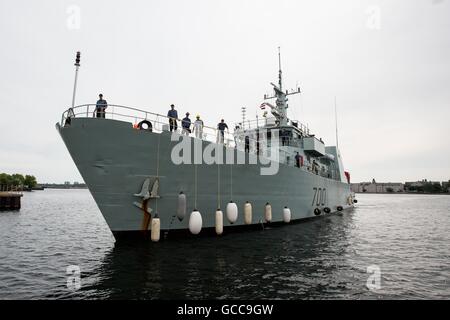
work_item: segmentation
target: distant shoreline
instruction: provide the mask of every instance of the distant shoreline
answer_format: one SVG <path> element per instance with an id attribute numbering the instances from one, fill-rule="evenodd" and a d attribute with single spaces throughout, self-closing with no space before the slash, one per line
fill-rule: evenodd
<path id="1" fill-rule="evenodd" d="M 427 193 L 409 192 L 355 192 L 355 194 L 384 194 L 399 195 L 403 194 L 414 195 L 450 195 L 450 193 Z"/>
<path id="2" fill-rule="evenodd" d="M 37 188 L 33 188 L 30 190 L 23 190 L 26 191 L 42 191 L 46 189 L 63 189 L 67 190 L 74 189 L 88 189 L 87 186 L 46 186 L 44 187 Z"/>

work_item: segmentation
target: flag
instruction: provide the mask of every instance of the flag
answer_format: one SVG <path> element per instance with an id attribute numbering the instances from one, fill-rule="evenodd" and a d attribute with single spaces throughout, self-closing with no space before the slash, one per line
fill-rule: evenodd
<path id="1" fill-rule="evenodd" d="M 262 103 L 260 106 L 261 109 L 264 110 L 265 110 L 266 106 L 265 103 Z"/>

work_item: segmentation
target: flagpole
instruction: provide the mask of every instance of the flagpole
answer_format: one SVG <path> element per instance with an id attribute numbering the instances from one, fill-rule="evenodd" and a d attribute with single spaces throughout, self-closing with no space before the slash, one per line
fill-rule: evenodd
<path id="1" fill-rule="evenodd" d="M 78 51 L 76 55 L 76 60 L 74 65 L 76 66 L 75 75 L 74 87 L 73 92 L 72 105 L 72 109 L 73 109 L 75 104 L 75 100 L 77 85 L 78 72 L 80 65 L 80 52 Z"/>

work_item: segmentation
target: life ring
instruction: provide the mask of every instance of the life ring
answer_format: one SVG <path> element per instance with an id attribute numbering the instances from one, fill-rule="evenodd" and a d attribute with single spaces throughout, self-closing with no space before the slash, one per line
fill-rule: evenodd
<path id="1" fill-rule="evenodd" d="M 343 209 L 343 207 L 341 206 L 337 206 L 337 210 L 340 211 L 344 210 Z"/>
<path id="2" fill-rule="evenodd" d="M 152 127 L 153 127 L 151 122 L 147 120 L 144 120 L 140 122 L 139 121 L 138 126 L 139 130 L 146 130 L 152 132 Z M 146 125 L 147 127 L 148 128 L 144 128 L 143 125 Z"/>
<path id="3" fill-rule="evenodd" d="M 326 207 L 323 209 L 326 214 L 330 213 L 331 211 L 331 209 L 327 207 Z"/>
<path id="4" fill-rule="evenodd" d="M 315 208 L 314 213 L 316 216 L 320 215 L 321 214 L 321 210 L 319 208 Z"/>

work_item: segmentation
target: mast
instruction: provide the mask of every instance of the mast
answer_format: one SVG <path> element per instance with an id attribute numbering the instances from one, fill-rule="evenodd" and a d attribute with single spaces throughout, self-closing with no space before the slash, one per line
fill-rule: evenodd
<path id="1" fill-rule="evenodd" d="M 72 104 L 72 109 L 73 107 L 74 109 L 77 84 L 78 73 L 80 65 L 80 57 L 81 55 L 79 51 L 78 51 L 76 55 L 75 65 L 76 67 L 75 73 L 75 77 L 73 93 Z"/>
<path id="2" fill-rule="evenodd" d="M 276 99 L 276 106 L 271 106 L 273 105 L 268 104 L 271 108 L 272 113 L 278 121 L 280 126 L 284 126 L 288 125 L 289 120 L 287 116 L 287 111 L 288 107 L 287 100 L 288 102 L 287 96 L 290 95 L 301 93 L 299 86 L 295 91 L 293 90 L 290 92 L 287 91 L 283 92 L 282 81 L 281 55 L 280 46 L 279 48 L 278 46 L 279 78 L 278 86 L 273 83 L 271 83 L 274 89 L 274 95 L 272 96 L 265 95 L 263 100 Z"/>
<path id="3" fill-rule="evenodd" d="M 335 104 L 335 127 L 336 133 L 335 131 L 336 139 L 336 146 L 337 150 L 339 149 L 338 142 L 339 141 L 338 138 L 338 128 L 337 111 L 337 100 L 335 95 L 335 102 L 334 100 Z"/>
<path id="4" fill-rule="evenodd" d="M 280 47 L 278 47 L 278 51 L 279 63 L 279 88 L 281 92 L 282 90 L 282 78 L 281 61 L 281 54 Z"/>

